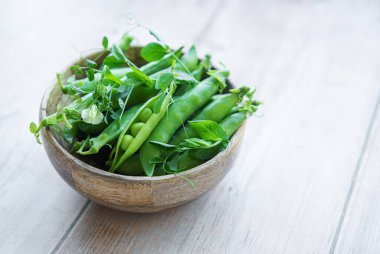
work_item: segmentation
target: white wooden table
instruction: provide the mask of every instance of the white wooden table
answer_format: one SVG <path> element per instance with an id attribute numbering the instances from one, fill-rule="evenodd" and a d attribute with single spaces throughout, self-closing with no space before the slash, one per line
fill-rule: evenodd
<path id="1" fill-rule="evenodd" d="M 380 2 L 375 0 L 357 1 L 285 1 L 275 0 L 235 1 L 229 0 L 189 1 L 120 1 L 96 1 L 0 0 L 0 72 L 1 76 L 0 109 L 0 253 L 380 253 L 380 48 Z M 132 13 L 144 24 L 159 32 L 168 43 L 176 46 L 196 43 L 200 51 L 213 53 L 214 59 L 222 60 L 232 70 L 232 80 L 238 84 L 249 84 L 257 86 L 259 96 L 265 103 L 260 117 L 249 121 L 243 150 L 235 166 L 227 177 L 210 193 L 187 205 L 156 214 L 141 215 L 118 212 L 91 203 L 68 187 L 55 172 L 43 150 L 28 132 L 29 121 L 37 119 L 39 101 L 44 90 L 63 66 L 80 55 L 80 51 L 98 47 L 104 34 L 115 40 L 128 28 L 127 13 Z"/>

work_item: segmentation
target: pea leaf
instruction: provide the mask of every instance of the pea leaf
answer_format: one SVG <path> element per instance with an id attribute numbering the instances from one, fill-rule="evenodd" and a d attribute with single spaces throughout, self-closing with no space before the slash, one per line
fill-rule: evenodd
<path id="1" fill-rule="evenodd" d="M 160 74 L 156 81 L 155 85 L 155 89 L 164 91 L 170 85 L 174 79 L 174 75 L 171 73 L 162 73 L 164 74 Z"/>
<path id="2" fill-rule="evenodd" d="M 83 72 L 80 66 L 78 65 L 74 65 L 70 67 L 70 69 L 74 74 L 75 75 L 79 75 L 83 74 Z"/>
<path id="3" fill-rule="evenodd" d="M 228 136 L 221 126 L 217 123 L 213 121 L 207 120 L 200 120 L 196 121 L 189 121 L 189 123 L 193 128 L 202 140 L 203 139 L 209 141 L 213 141 L 228 140 Z"/>
<path id="4" fill-rule="evenodd" d="M 170 171 L 176 172 L 178 169 L 178 163 L 180 155 L 181 154 L 179 154 L 175 155 L 170 161 L 169 166 Z"/>
<path id="5" fill-rule="evenodd" d="M 87 76 L 89 80 L 89 81 L 93 81 L 94 79 L 94 73 L 95 73 L 94 69 L 88 69 L 86 72 Z"/>
<path id="6" fill-rule="evenodd" d="M 124 101 L 120 98 L 118 98 L 118 103 L 120 108 L 123 109 L 124 109 L 125 105 Z"/>
<path id="7" fill-rule="evenodd" d="M 71 128 L 66 127 L 68 126 L 64 126 L 62 132 L 64 139 L 70 144 L 72 144 L 73 143 L 75 138 L 77 134 L 78 129 L 77 126 L 74 126 Z"/>
<path id="8" fill-rule="evenodd" d="M 144 59 L 149 62 L 155 61 L 160 59 L 168 52 L 168 48 L 164 46 L 160 43 L 156 42 L 152 42 L 143 47 L 140 53 L 143 59 Z"/>
<path id="9" fill-rule="evenodd" d="M 138 68 L 132 65 L 130 65 L 132 72 L 127 73 L 127 77 L 129 78 L 133 78 L 141 81 L 148 85 L 148 86 L 152 86 L 153 85 L 153 81 L 143 72 Z"/>
<path id="10" fill-rule="evenodd" d="M 82 111 L 81 115 L 84 122 L 95 125 L 100 123 L 103 121 L 104 117 L 103 113 L 99 111 L 98 107 L 95 104 L 88 108 Z"/>
<path id="11" fill-rule="evenodd" d="M 122 84 L 122 82 L 119 78 L 112 74 L 108 66 L 104 66 L 103 71 L 102 69 L 102 73 L 103 79 L 104 79 L 114 82 L 118 84 Z"/>
<path id="12" fill-rule="evenodd" d="M 129 48 L 134 38 L 127 34 L 124 34 L 122 38 L 119 47 L 120 45 L 120 47 L 123 51 L 127 51 Z"/>
<path id="13" fill-rule="evenodd" d="M 92 61 L 93 60 L 86 59 L 85 61 L 85 65 L 90 68 L 95 68 L 97 66 L 96 62 Z"/>
<path id="14" fill-rule="evenodd" d="M 31 133 L 34 134 L 37 132 L 37 127 L 36 123 L 32 122 L 31 121 L 29 128 Z"/>
<path id="15" fill-rule="evenodd" d="M 120 47 L 116 45 L 113 45 L 111 51 L 111 53 L 103 60 L 103 64 L 106 65 L 111 68 L 114 67 L 119 67 L 124 66 L 127 61 L 128 61 Z"/>
<path id="16" fill-rule="evenodd" d="M 205 161 L 210 159 L 217 155 L 218 153 L 224 149 L 224 145 L 220 143 L 218 143 L 218 144 L 212 147 L 206 149 L 202 149 L 191 151 L 191 156 Z"/>
<path id="17" fill-rule="evenodd" d="M 102 40 L 102 45 L 104 49 L 107 49 L 108 47 L 108 39 L 105 35 Z"/>
<path id="18" fill-rule="evenodd" d="M 115 58 L 121 62 L 127 63 L 127 59 L 120 47 L 114 44 L 112 47 L 111 52 L 112 55 L 116 57 Z"/>

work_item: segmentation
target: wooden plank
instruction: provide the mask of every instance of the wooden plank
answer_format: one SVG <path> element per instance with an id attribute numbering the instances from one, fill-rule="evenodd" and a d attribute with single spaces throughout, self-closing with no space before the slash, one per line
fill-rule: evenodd
<path id="1" fill-rule="evenodd" d="M 379 91 L 377 69 L 380 52 L 376 43 L 380 36 L 372 31 L 378 24 L 376 3 L 324 1 L 320 2 L 240 1 L 232 1 L 221 4 L 204 36 L 198 38 L 201 48 L 208 50 L 218 59 L 223 59 L 232 71 L 232 79 L 239 83 L 245 81 L 256 81 L 259 86 L 259 95 L 265 102 L 264 118 L 251 120 L 248 125 L 245 146 L 236 166 L 223 182 L 207 195 L 187 205 L 165 212 L 149 215 L 125 214 L 92 204 L 70 234 L 58 253 L 73 253 L 77 252 L 98 253 L 108 252 L 121 253 L 237 253 L 327 253 L 330 249 L 355 167 L 360 154 Z"/>
<path id="2" fill-rule="evenodd" d="M 198 1 L 190 1 L 183 3 L 176 1 L 144 1 L 115 1 L 111 3 L 100 1 L 58 1 L 41 0 L 33 3 L 23 3 L 24 8 L 20 8 L 17 1 L 2 1 L 0 10 L 2 19 L 0 26 L 0 45 L 7 49 L 0 55 L 0 61 L 4 75 L 0 86 L 4 92 L 0 94 L 0 126 L 1 130 L 0 135 L 3 144 L 0 155 L 1 168 L 0 189 L 0 229 L 0 253 L 47 253 L 58 248 L 67 234 L 87 207 L 89 203 L 66 185 L 54 171 L 46 156 L 42 146 L 38 146 L 33 138 L 28 132 L 28 125 L 30 121 L 37 118 L 39 104 L 43 92 L 54 78 L 54 74 L 70 61 L 78 57 L 82 50 L 99 47 L 102 36 L 106 34 L 112 40 L 118 39 L 125 30 L 132 27 L 127 21 L 128 13 L 134 13 L 144 25 L 146 21 L 162 20 L 157 26 L 171 27 L 163 32 L 178 34 L 170 37 L 178 42 L 187 41 L 200 31 L 207 20 L 208 14 L 212 12 L 218 1 L 209 1 L 190 19 L 182 20 L 183 13 L 199 7 Z M 188 32 L 181 35 L 177 32 L 186 28 Z M 177 20 L 174 25 L 173 20 Z"/>
<path id="3" fill-rule="evenodd" d="M 125 7 L 125 1 L 115 1 L 114 5 L 100 4 L 93 8 L 87 8 L 89 1 L 78 3 L 74 1 L 57 2 L 53 1 L 37 1 L 33 3 L 22 3 L 24 8 L 20 8 L 20 3 L 16 1 L 1 1 L 3 13 L 0 30 L 1 36 L 0 44 L 4 50 L 0 57 L 2 68 L 1 96 L 0 105 L 2 109 L 0 115 L 0 137 L 3 144 L 0 155 L 1 168 L 0 191 L 0 253 L 45 253 L 52 250 L 83 211 L 84 206 L 89 203 L 65 184 L 57 175 L 48 160 L 42 147 L 37 145 L 34 139 L 28 132 L 28 123 L 37 117 L 40 99 L 44 90 L 54 78 L 54 73 L 69 61 L 79 55 L 78 51 L 71 45 L 76 42 L 82 43 L 79 47 L 94 47 L 95 38 L 99 38 L 101 31 L 108 31 L 107 27 L 112 19 L 117 20 L 122 16 L 112 14 L 116 9 Z M 80 24 L 82 20 L 91 19 L 92 23 L 84 31 Z M 106 13 L 103 20 L 94 20 L 93 14 L 102 12 Z"/>
<path id="4" fill-rule="evenodd" d="M 380 171 L 379 173 L 380 163 L 379 155 L 380 149 L 380 105 L 378 105 L 377 110 L 374 115 L 374 123 L 368 139 L 367 145 L 357 172 L 352 182 L 352 194 L 349 196 L 347 210 L 339 235 L 337 235 L 337 244 L 336 249 L 334 245 L 335 253 L 380 253 L 380 244 L 378 240 L 380 237 L 380 203 L 379 199 L 380 193 L 379 183 L 380 177 Z"/>

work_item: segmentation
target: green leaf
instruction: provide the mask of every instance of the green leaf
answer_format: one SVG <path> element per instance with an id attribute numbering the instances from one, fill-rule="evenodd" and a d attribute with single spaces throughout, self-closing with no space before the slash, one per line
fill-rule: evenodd
<path id="1" fill-rule="evenodd" d="M 73 126 L 73 128 L 69 128 L 66 126 L 65 125 L 62 131 L 63 136 L 66 141 L 70 144 L 72 144 L 73 143 L 75 138 L 77 134 L 78 129 L 77 126 Z"/>
<path id="2" fill-rule="evenodd" d="M 31 121 L 29 128 L 31 133 L 34 134 L 37 132 L 37 127 L 36 123 L 32 122 Z"/>
<path id="3" fill-rule="evenodd" d="M 114 82 L 118 84 L 122 84 L 122 82 L 119 78 L 112 74 L 108 66 L 104 66 L 102 73 L 103 79 L 104 79 Z"/>
<path id="4" fill-rule="evenodd" d="M 163 91 L 170 86 L 170 85 L 174 79 L 174 75 L 171 73 L 162 73 L 164 74 L 160 74 L 155 84 L 155 88 L 158 90 L 162 90 Z"/>
<path id="5" fill-rule="evenodd" d="M 149 32 L 157 41 L 161 41 L 160 37 L 152 30 L 149 30 Z"/>
<path id="6" fill-rule="evenodd" d="M 90 68 L 95 68 L 97 66 L 96 62 L 92 61 L 93 60 L 86 59 L 85 61 L 85 65 Z"/>
<path id="7" fill-rule="evenodd" d="M 168 51 L 167 47 L 166 47 L 161 44 L 162 43 L 152 42 L 143 47 L 140 54 L 141 54 L 142 58 L 149 62 L 160 60 Z"/>
<path id="8" fill-rule="evenodd" d="M 179 154 L 175 155 L 170 161 L 169 166 L 170 171 L 176 172 L 178 169 L 178 163 L 180 155 Z"/>
<path id="9" fill-rule="evenodd" d="M 94 73 L 95 73 L 94 69 L 88 69 L 86 72 L 87 76 L 89 80 L 89 81 L 93 81 L 94 79 Z"/>
<path id="10" fill-rule="evenodd" d="M 127 63 L 127 59 L 120 47 L 114 44 L 112 47 L 111 52 L 114 57 L 115 55 L 115 58 L 121 62 Z"/>
<path id="11" fill-rule="evenodd" d="M 193 128 L 199 136 L 200 138 L 209 141 L 211 141 L 228 140 L 228 136 L 221 126 L 217 123 L 213 121 L 209 120 L 200 120 L 196 121 L 189 121 L 189 123 Z"/>
<path id="12" fill-rule="evenodd" d="M 120 67 L 124 65 L 128 62 L 128 60 L 119 46 L 115 45 L 113 45 L 111 51 L 111 53 L 103 60 L 103 64 L 106 65 L 111 68 L 116 67 Z"/>
<path id="13" fill-rule="evenodd" d="M 91 107 L 84 110 L 83 110 L 81 115 L 84 122 L 95 125 L 100 123 L 103 121 L 104 117 L 103 113 L 99 111 L 98 107 L 95 104 L 91 106 Z"/>
<path id="14" fill-rule="evenodd" d="M 107 49 L 108 47 L 108 39 L 105 35 L 102 40 L 102 45 L 104 49 Z"/>
<path id="15" fill-rule="evenodd" d="M 78 65 L 74 65 L 70 67 L 70 69 L 74 74 L 75 75 L 79 75 L 83 74 L 83 72 L 80 66 Z"/>
<path id="16" fill-rule="evenodd" d="M 132 72 L 127 73 L 127 77 L 129 78 L 133 78 L 139 80 L 143 82 L 149 86 L 152 86 L 153 84 L 153 80 L 150 79 L 149 76 L 148 76 L 138 68 L 132 65 L 130 65 Z"/>
<path id="17" fill-rule="evenodd" d="M 214 146 L 206 149 L 202 149 L 191 151 L 191 156 L 205 161 L 210 159 L 214 157 L 221 151 L 224 149 L 224 145 L 223 144 L 219 142 L 218 144 Z"/>
<path id="18" fill-rule="evenodd" d="M 120 108 L 123 109 L 124 109 L 125 105 L 124 101 L 120 98 L 118 98 L 118 103 Z"/>
<path id="19" fill-rule="evenodd" d="M 127 51 L 129 49 L 132 42 L 134 38 L 131 36 L 127 34 L 124 34 L 119 45 L 120 47 L 123 51 Z"/>

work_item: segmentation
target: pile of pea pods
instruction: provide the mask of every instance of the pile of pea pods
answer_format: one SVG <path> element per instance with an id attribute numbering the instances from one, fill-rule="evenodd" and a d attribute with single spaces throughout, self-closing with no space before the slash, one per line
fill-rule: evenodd
<path id="1" fill-rule="evenodd" d="M 229 70 L 224 69 L 216 69 L 212 67 L 210 54 L 199 59 L 194 45 L 186 51 L 182 48 L 174 50 L 160 40 L 149 43 L 141 48 L 131 47 L 132 37 L 125 34 L 120 43 L 109 46 L 107 36 L 102 39 L 103 50 L 90 59 L 83 59 L 71 67 L 72 74 L 69 78 L 57 73 L 57 82 L 63 94 L 71 98 L 71 103 L 64 107 L 58 105 L 57 112 L 44 118 L 38 125 L 32 122 L 29 128 L 39 142 L 39 133 L 42 128 L 51 128 L 68 143 L 73 154 L 87 162 L 110 172 L 127 175 L 140 175 L 153 176 L 178 173 L 199 165 L 210 159 L 227 147 L 230 139 L 248 117 L 258 110 L 261 102 L 253 98 L 255 91 L 245 86 L 237 88 L 228 85 Z M 138 56 L 131 57 L 131 50 L 138 51 Z"/>

